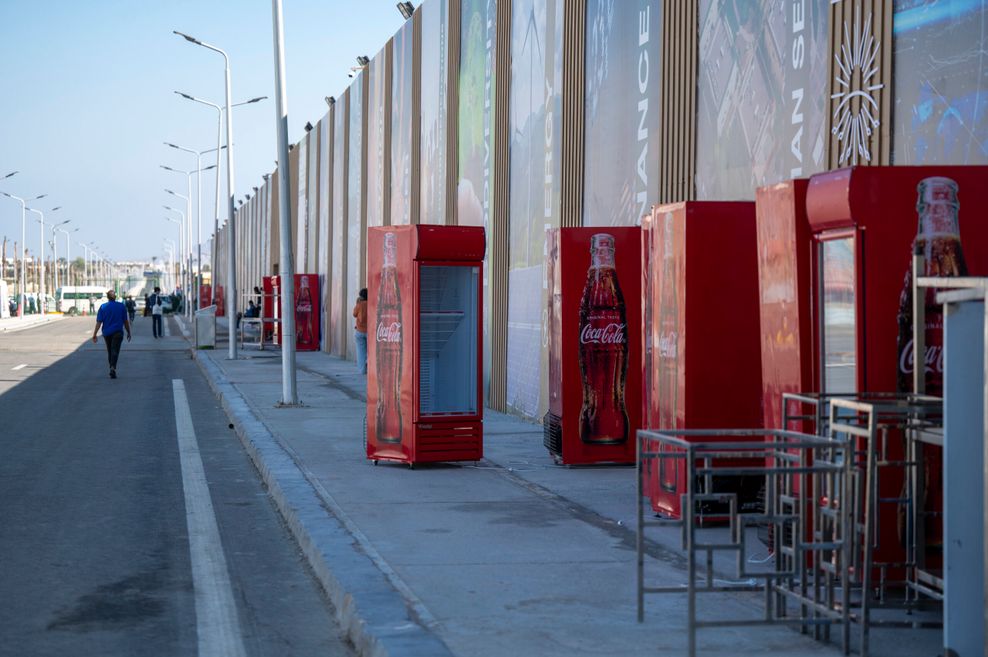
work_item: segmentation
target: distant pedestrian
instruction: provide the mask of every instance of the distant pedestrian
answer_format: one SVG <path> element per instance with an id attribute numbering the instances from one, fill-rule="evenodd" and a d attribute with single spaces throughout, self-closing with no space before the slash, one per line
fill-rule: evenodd
<path id="1" fill-rule="evenodd" d="M 368 293 L 366 288 L 362 288 L 358 294 L 358 299 L 352 313 L 356 319 L 355 324 L 355 336 L 357 351 L 357 365 L 360 372 L 366 374 L 367 370 L 367 299 Z"/>
<path id="2" fill-rule="evenodd" d="M 128 296 L 125 303 L 125 306 L 127 310 L 130 322 L 133 323 L 136 315 L 136 303 L 131 296 Z"/>
<path id="3" fill-rule="evenodd" d="M 117 379 L 116 370 L 119 354 L 125 331 L 127 340 L 131 341 L 131 329 L 126 308 L 123 303 L 116 301 L 116 292 L 108 289 L 107 294 L 108 301 L 100 306 L 96 319 L 96 323 L 92 339 L 93 343 L 97 343 L 97 335 L 101 327 L 107 350 L 109 365 L 109 378 Z"/>
<path id="4" fill-rule="evenodd" d="M 153 292 L 148 299 L 147 303 L 150 304 L 150 310 L 152 318 L 152 322 L 153 338 L 157 339 L 163 337 L 162 325 L 163 317 L 163 307 L 160 287 L 155 287 Z"/>
<path id="5" fill-rule="evenodd" d="M 144 298 L 144 306 L 142 314 L 145 317 L 149 316 L 151 309 L 149 303 L 149 295 L 145 293 Z"/>

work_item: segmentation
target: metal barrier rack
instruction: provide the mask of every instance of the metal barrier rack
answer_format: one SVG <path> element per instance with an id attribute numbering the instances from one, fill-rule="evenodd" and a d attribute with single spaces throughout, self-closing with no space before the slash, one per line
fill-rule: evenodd
<path id="1" fill-rule="evenodd" d="M 942 443 L 942 399 L 926 395 L 887 393 L 866 393 L 859 395 L 783 394 L 783 425 L 850 441 L 854 447 L 851 474 L 851 497 L 847 498 L 852 521 L 848 603 L 851 607 L 850 620 L 860 626 L 860 655 L 868 655 L 870 630 L 873 625 L 888 627 L 939 627 L 943 622 L 912 617 L 873 619 L 871 612 L 875 608 L 917 610 L 942 599 L 942 578 L 925 565 L 925 522 L 928 514 L 923 508 L 923 443 Z M 880 511 L 893 506 L 892 518 L 902 509 L 904 520 L 900 538 L 905 549 L 902 561 L 881 561 L 874 558 L 883 538 L 900 532 L 882 526 L 882 517 L 887 524 L 890 514 Z M 809 573 L 816 587 L 822 581 L 824 594 L 822 600 L 816 595 L 813 601 L 832 607 L 840 603 L 832 597 L 834 573 L 828 564 L 822 563 Z M 893 496 L 880 495 L 880 482 L 887 477 L 902 481 L 900 492 Z M 828 517 L 822 516 L 819 532 L 830 531 Z M 891 448 L 894 441 L 900 441 L 902 448 L 898 454 Z M 830 497 L 827 491 L 820 491 L 824 501 Z M 815 493 L 813 499 L 822 499 Z"/>
<path id="2" fill-rule="evenodd" d="M 246 307 L 248 301 L 252 301 L 256 299 L 269 298 L 273 299 L 274 317 L 264 317 L 264 306 L 263 301 L 257 305 L 258 311 L 258 317 L 241 317 L 237 327 L 237 334 L 240 348 L 243 349 L 247 345 L 256 346 L 262 351 L 268 346 L 278 346 L 274 337 L 275 333 L 280 330 L 280 319 L 279 312 L 280 308 L 279 295 L 267 293 L 258 294 L 254 293 L 244 293 L 241 307 Z M 248 333 L 253 334 L 256 330 L 257 335 L 256 340 L 247 343 Z"/>
<path id="3" fill-rule="evenodd" d="M 638 621 L 644 620 L 644 595 L 674 593 L 687 595 L 689 657 L 696 656 L 696 632 L 703 628 L 770 625 L 793 625 L 826 628 L 839 625 L 845 654 L 850 650 L 849 594 L 851 541 L 846 528 L 851 527 L 850 508 L 836 501 L 851 498 L 850 439 L 786 431 L 785 430 L 699 430 L 639 431 L 637 469 L 638 506 L 637 565 Z M 645 586 L 644 545 L 648 527 L 678 526 L 687 558 L 687 582 L 680 586 Z M 646 519 L 645 501 L 660 460 L 674 459 L 674 467 L 685 467 L 686 478 L 679 519 Z M 759 592 L 764 595 L 765 611 L 761 618 L 697 619 L 697 594 L 712 592 Z M 712 493 L 716 477 L 763 476 L 765 481 L 764 509 L 759 512 L 740 512 L 736 493 Z M 759 527 L 767 527 L 772 538 L 775 567 L 764 570 L 749 568 L 744 538 Z M 699 541 L 697 533 L 705 524 L 704 515 L 713 503 L 718 518 L 724 518 L 729 529 L 727 538 Z M 736 557 L 735 577 L 741 581 L 718 584 L 714 576 L 714 553 L 733 552 Z M 834 577 L 816 581 L 812 590 L 807 564 L 832 564 Z M 826 505 L 807 504 L 809 490 L 829 492 Z M 821 518 L 827 518 L 827 531 L 808 533 L 811 527 L 822 527 Z M 786 600 L 798 602 L 798 614 L 790 615 Z"/>

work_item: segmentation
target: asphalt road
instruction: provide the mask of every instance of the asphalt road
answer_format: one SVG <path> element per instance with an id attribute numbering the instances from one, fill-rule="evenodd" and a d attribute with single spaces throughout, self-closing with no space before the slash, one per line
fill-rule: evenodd
<path id="1" fill-rule="evenodd" d="M 123 344 L 116 381 L 109 378 L 104 345 L 91 344 L 92 318 L 67 318 L 41 326 L 0 336 L 0 655 L 35 656 L 209 655 L 352 655 L 323 597 L 200 372 L 172 320 L 168 320 L 171 336 L 153 341 L 149 318 L 137 318 L 133 342 Z"/>

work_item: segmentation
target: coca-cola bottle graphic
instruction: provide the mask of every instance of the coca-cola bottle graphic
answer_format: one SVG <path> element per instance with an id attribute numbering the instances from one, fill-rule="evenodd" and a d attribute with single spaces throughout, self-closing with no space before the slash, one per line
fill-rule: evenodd
<path id="1" fill-rule="evenodd" d="M 620 288 L 615 268 L 615 241 L 613 235 L 600 233 L 591 237 L 591 265 L 588 271 L 580 308 L 580 338 L 579 359 L 583 388 L 583 403 L 580 415 L 580 436 L 583 442 L 591 444 L 618 444 L 626 441 L 629 433 L 629 417 L 626 409 L 625 390 L 628 362 L 628 345 L 625 303 Z"/>
<path id="2" fill-rule="evenodd" d="M 383 247 L 383 264 L 378 295 L 375 342 L 376 374 L 378 393 L 376 411 L 376 436 L 379 443 L 400 443 L 402 439 L 402 422 L 400 396 L 402 369 L 402 314 L 400 290 L 398 282 L 396 260 L 397 245 L 395 233 L 384 234 Z"/>
<path id="3" fill-rule="evenodd" d="M 943 177 L 931 177 L 921 181 L 918 186 L 918 231 L 913 244 L 913 253 L 921 252 L 925 259 L 924 275 L 930 277 L 965 276 L 967 272 L 960 241 L 958 218 L 958 186 L 954 180 Z M 943 322 L 942 307 L 935 302 L 935 289 L 925 288 L 925 353 L 921 359 L 925 370 L 925 393 L 938 396 L 942 394 L 943 360 Z M 913 372 L 916 360 L 913 342 L 913 305 L 912 266 L 911 259 L 905 273 L 898 314 L 898 356 L 897 389 L 901 392 L 913 391 Z"/>
<path id="4" fill-rule="evenodd" d="M 312 305 L 312 301 L 309 283 L 308 276 L 301 276 L 295 304 L 296 338 L 296 345 L 303 347 L 311 346 L 313 339 L 311 327 Z"/>
<path id="5" fill-rule="evenodd" d="M 967 272 L 960 241 L 958 215 L 958 184 L 953 180 L 942 176 L 922 179 L 917 188 L 918 231 L 913 243 L 913 253 L 923 253 L 925 265 L 923 275 L 930 277 L 965 276 Z M 897 367 L 897 388 L 900 393 L 913 391 L 913 372 L 918 360 L 925 371 L 924 386 L 926 394 L 940 396 L 943 391 L 943 309 L 935 300 L 936 289 L 924 288 L 925 352 L 919 360 L 915 354 L 913 335 L 913 294 L 912 263 L 910 259 L 905 273 L 898 314 Z M 917 504 L 925 513 L 934 513 L 942 508 L 942 454 L 939 448 L 924 444 L 924 486 Z M 927 558 L 935 559 L 942 546 L 942 530 L 939 523 L 928 521 L 924 537 L 927 548 Z M 900 538 L 905 524 L 905 508 L 900 505 L 899 514 Z"/>

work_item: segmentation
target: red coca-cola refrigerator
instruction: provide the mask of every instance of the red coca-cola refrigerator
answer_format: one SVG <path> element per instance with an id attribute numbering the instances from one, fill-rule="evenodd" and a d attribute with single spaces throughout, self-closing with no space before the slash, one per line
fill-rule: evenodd
<path id="1" fill-rule="evenodd" d="M 810 180 L 806 197 L 806 214 L 810 232 L 811 281 L 799 291 L 811 301 L 802 311 L 813 313 L 813 363 L 800 363 L 799 376 L 805 379 L 806 368 L 812 367 L 813 389 L 827 393 L 911 392 L 913 372 L 911 266 L 914 247 L 925 255 L 926 276 L 987 275 L 988 269 L 988 166 L 931 166 L 927 167 L 855 167 L 814 175 Z M 942 395 L 942 308 L 935 303 L 933 290 L 928 290 L 925 305 L 925 393 Z M 876 561 L 901 562 L 903 555 L 897 504 L 879 504 Z M 928 496 L 922 503 L 927 512 L 940 512 L 941 449 L 925 445 Z M 902 473 L 893 468 L 879 478 L 878 499 L 895 500 L 902 492 Z M 939 529 L 932 523 L 927 525 L 927 557 L 938 559 Z M 903 457 L 902 440 L 889 439 L 887 458 L 895 462 Z"/>
<path id="2" fill-rule="evenodd" d="M 643 426 L 652 429 L 703 429 L 760 427 L 762 423 L 757 270 L 754 202 L 688 202 L 654 207 L 642 224 L 643 369 Z M 680 518 L 680 498 L 686 491 L 686 464 L 683 458 L 659 458 L 647 474 L 646 488 L 655 512 Z M 757 478 L 719 477 L 713 480 L 713 490 L 696 489 L 705 492 L 737 492 L 741 506 L 756 503 L 762 481 Z M 708 518 L 716 518 L 717 509 L 705 509 Z"/>
<path id="3" fill-rule="evenodd" d="M 640 287 L 641 281 L 641 230 L 637 227 L 609 228 L 560 228 L 547 231 L 548 255 L 547 266 L 550 294 L 548 300 L 549 336 L 549 409 L 543 420 L 544 444 L 556 462 L 561 464 L 634 463 L 636 456 L 634 437 L 640 425 L 641 381 Z"/>
<path id="4" fill-rule="evenodd" d="M 318 351 L 320 346 L 320 307 L 319 278 L 318 274 L 294 274 L 294 295 L 296 351 Z M 267 276 L 262 279 L 264 295 L 262 302 L 262 311 L 265 318 L 280 316 L 280 276 Z M 273 340 L 275 344 L 281 344 L 280 322 L 273 324 Z"/>
<path id="5" fill-rule="evenodd" d="M 225 303 L 225 289 L 223 285 L 216 285 L 215 294 L 213 301 L 217 307 L 216 315 L 219 317 L 224 317 L 226 308 Z"/>
<path id="6" fill-rule="evenodd" d="M 484 228 L 434 225 L 409 226 L 373 227 L 368 230 L 368 299 L 367 458 L 374 462 L 391 461 L 412 464 L 444 461 L 481 460 L 483 453 L 482 354 L 482 267 L 485 250 Z"/>
<path id="7" fill-rule="evenodd" d="M 204 308 L 212 304 L 212 296 L 210 284 L 202 283 L 199 287 L 199 303 L 198 308 Z"/>

